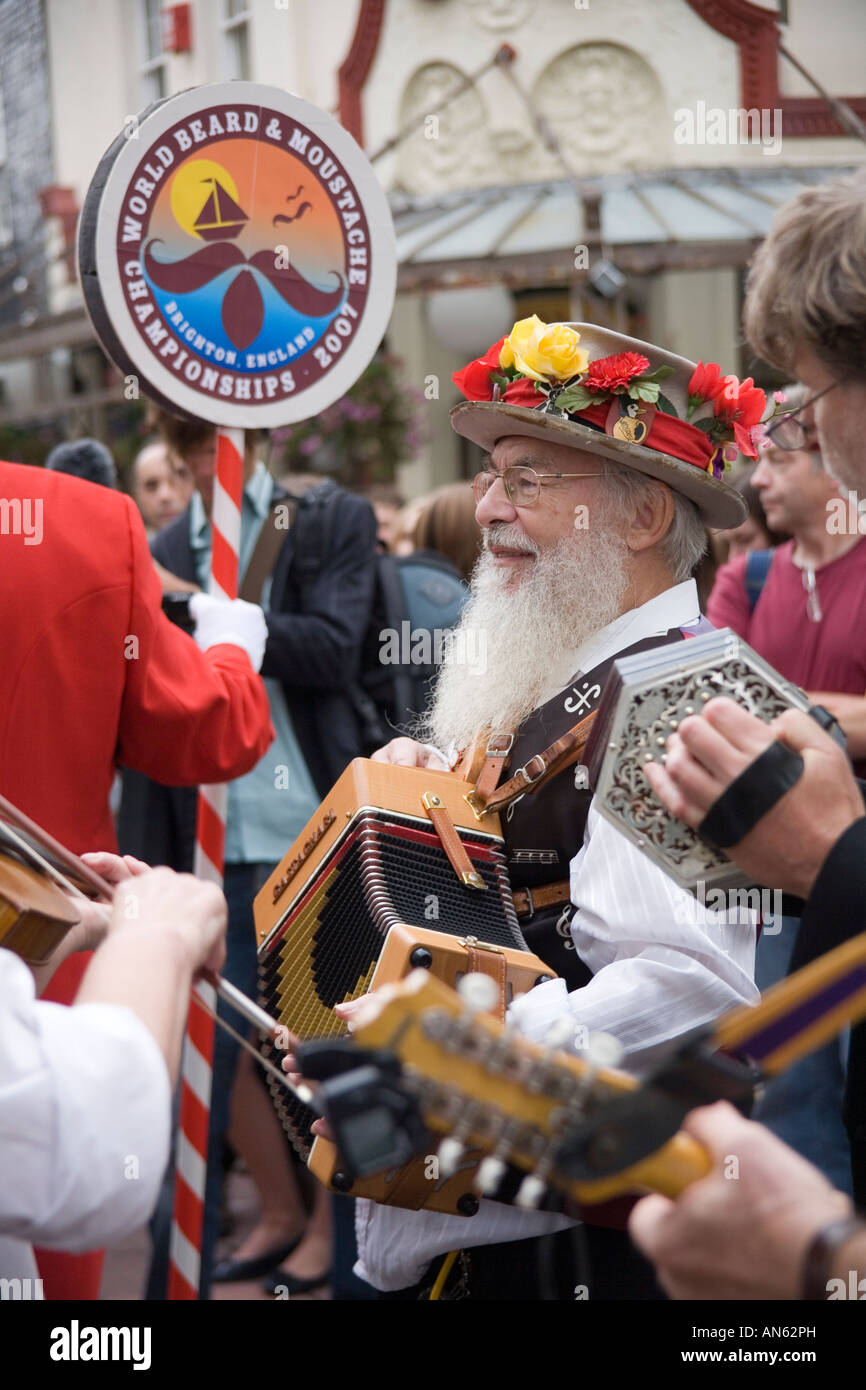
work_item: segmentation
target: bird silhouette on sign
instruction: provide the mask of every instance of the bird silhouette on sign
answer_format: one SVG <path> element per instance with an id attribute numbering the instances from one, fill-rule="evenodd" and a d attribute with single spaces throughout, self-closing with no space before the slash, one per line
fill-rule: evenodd
<path id="1" fill-rule="evenodd" d="M 297 211 L 293 216 L 289 216 L 282 214 L 277 214 L 272 220 L 272 225 L 275 226 L 280 223 L 291 223 L 301 218 L 306 211 L 311 209 L 312 205 L 309 201 L 305 200 L 300 206 Z M 286 200 L 287 203 L 294 201 L 302 193 L 304 185 L 300 185 L 297 191 L 293 194 L 287 195 Z"/>

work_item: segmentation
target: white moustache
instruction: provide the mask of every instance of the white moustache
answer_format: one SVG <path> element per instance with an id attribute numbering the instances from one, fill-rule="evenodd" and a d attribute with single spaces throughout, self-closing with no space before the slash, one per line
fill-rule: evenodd
<path id="1" fill-rule="evenodd" d="M 493 546 L 522 552 L 538 557 L 540 548 L 516 526 L 504 524 L 494 524 L 485 529 L 483 533 L 484 548 L 489 551 Z"/>

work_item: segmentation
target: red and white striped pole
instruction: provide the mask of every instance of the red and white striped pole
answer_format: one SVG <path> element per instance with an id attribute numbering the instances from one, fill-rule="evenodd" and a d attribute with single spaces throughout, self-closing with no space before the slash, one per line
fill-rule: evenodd
<path id="1" fill-rule="evenodd" d="M 207 1009 L 216 1010 L 216 993 L 211 985 L 198 981 L 192 992 L 182 1060 L 180 1119 L 176 1148 L 176 1171 L 167 1298 L 171 1300 L 197 1300 L 199 1293 L 202 1236 L 207 1170 L 209 1118 L 211 1099 L 214 1022 Z M 244 430 L 220 428 L 217 437 L 217 457 L 211 523 L 212 546 L 210 594 L 228 600 L 237 598 L 243 480 Z M 228 788 L 227 782 L 199 788 L 198 813 L 194 873 L 222 885 Z"/>

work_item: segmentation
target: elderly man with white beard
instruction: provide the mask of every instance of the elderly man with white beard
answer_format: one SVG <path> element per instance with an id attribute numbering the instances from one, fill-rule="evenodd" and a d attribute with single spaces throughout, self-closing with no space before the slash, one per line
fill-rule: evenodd
<path id="1" fill-rule="evenodd" d="M 547 779 L 541 752 L 597 707 L 614 659 L 696 634 L 705 628 L 692 575 L 705 547 L 706 526 L 735 526 L 745 513 L 739 495 L 721 479 L 732 441 L 754 453 L 752 427 L 763 413 L 764 394 L 704 363 L 696 365 L 656 347 L 589 325 L 546 325 L 532 317 L 454 378 L 468 400 L 452 410 L 452 427 L 490 452 L 473 485 L 485 544 L 452 652 L 441 671 L 431 708 L 417 739 L 397 738 L 374 757 L 408 766 L 453 766 L 457 755 L 475 747 L 472 775 L 496 757 L 500 777 L 522 775 L 523 794 L 502 814 L 503 832 L 516 904 L 526 942 L 558 975 L 510 1005 L 509 1024 L 536 1041 L 552 1040 L 566 1019 L 575 1037 L 602 1030 L 621 1041 L 625 1067 L 639 1076 L 672 1039 L 757 995 L 753 982 L 755 927 L 751 914 L 707 912 L 598 815 L 580 765 Z M 574 1298 L 577 1283 L 591 1299 L 661 1297 L 648 1266 L 631 1246 L 623 1228 L 631 1200 L 585 1211 L 583 1227 L 561 1212 L 519 1210 L 499 1191 L 470 1218 L 357 1203 L 358 1273 L 381 1291 L 403 1298 L 426 1297 L 448 1251 L 461 1250 L 444 1288 L 472 1298 Z M 461 664 L 461 634 L 482 633 L 486 643 L 486 669 Z M 584 1260 L 581 1273 L 573 1260 L 577 1244 Z"/>

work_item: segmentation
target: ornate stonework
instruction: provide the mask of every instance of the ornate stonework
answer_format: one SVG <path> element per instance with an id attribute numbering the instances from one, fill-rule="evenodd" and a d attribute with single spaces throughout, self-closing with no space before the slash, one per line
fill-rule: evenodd
<path id="1" fill-rule="evenodd" d="M 465 75 L 457 66 L 437 61 L 417 69 L 406 86 L 400 106 L 399 123 L 401 128 L 414 119 L 424 115 L 424 121 L 403 139 L 399 147 L 399 182 L 408 192 L 425 193 L 456 186 L 469 186 L 490 182 L 492 154 L 486 105 L 479 91 L 472 87 L 437 110 L 448 95 L 458 87 Z"/>
<path id="2" fill-rule="evenodd" d="M 517 27 L 528 18 L 532 7 L 532 0 L 463 0 L 464 4 L 470 9 L 478 23 L 487 29 L 497 32 Z"/>
<path id="3" fill-rule="evenodd" d="M 575 46 L 557 56 L 540 75 L 534 87 L 535 102 L 552 129 L 568 161 L 578 173 L 606 172 L 666 162 L 668 140 L 659 141 L 659 133 L 668 129 L 661 85 L 651 66 L 636 51 L 615 43 L 592 42 Z"/>

